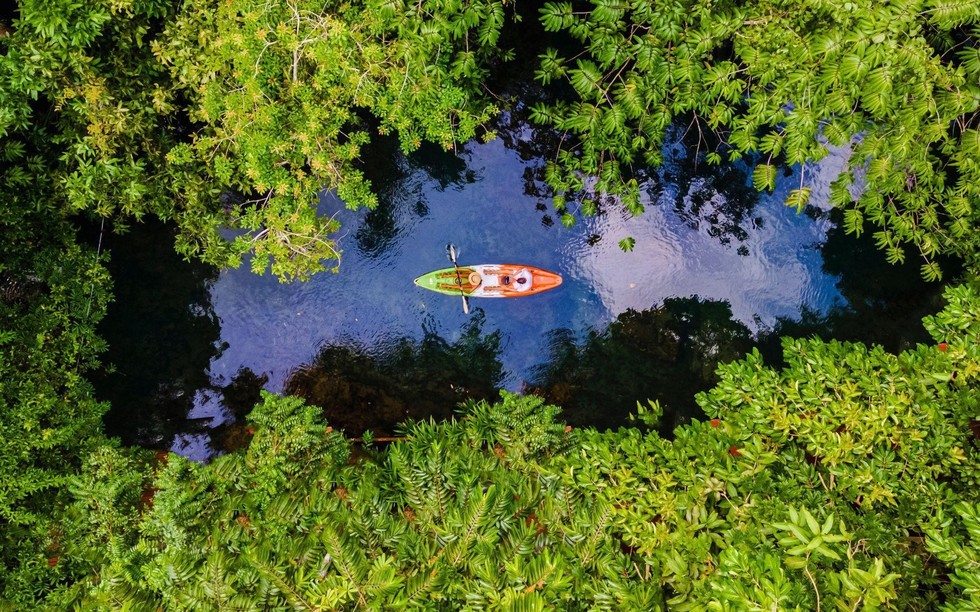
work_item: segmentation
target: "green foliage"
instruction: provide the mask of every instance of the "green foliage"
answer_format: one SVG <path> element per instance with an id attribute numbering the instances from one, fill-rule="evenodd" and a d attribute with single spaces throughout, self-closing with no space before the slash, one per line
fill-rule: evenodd
<path id="1" fill-rule="evenodd" d="M 138 218 L 149 212 L 169 219 L 175 212 L 162 159 L 175 140 L 165 118 L 175 110 L 174 96 L 162 67 L 153 60 L 146 43 L 157 20 L 171 14 L 171 3 L 152 0 L 144 2 L 22 2 L 8 35 L 0 37 L 0 128 L 2 157 L 10 182 L 35 195 L 20 205 L 57 216 L 86 210 L 99 216 L 122 215 Z"/>
<path id="2" fill-rule="evenodd" d="M 927 530 L 926 548 L 935 556 L 953 570 L 949 578 L 943 609 L 948 611 L 977 609 L 980 605 L 980 506 L 975 502 L 960 502 L 953 507 L 951 512 L 939 511 L 934 525 Z"/>
<path id="3" fill-rule="evenodd" d="M 167 159 L 177 170 L 177 190 L 186 210 L 185 221 L 197 225 L 179 245 L 182 252 L 222 263 L 252 251 L 251 268 L 260 272 L 268 268 L 283 279 L 305 278 L 339 259 L 340 253 L 330 235 L 339 228 L 334 219 L 317 214 L 317 192 L 333 188 L 350 208 L 375 205 L 375 196 L 356 163 L 370 136 L 366 112 L 375 118 L 379 133 L 397 132 L 405 151 L 416 149 L 424 139 L 451 149 L 473 137 L 481 125 L 497 112 L 479 88 L 491 60 L 509 55 L 495 47 L 505 16 L 502 2 L 408 2 L 371 0 L 359 3 L 319 3 L 300 0 L 273 4 L 248 0 L 216 5 L 189 3 L 154 43 L 153 51 L 191 101 L 189 118 L 201 126 L 191 141 L 171 149 Z M 227 215 L 212 207 L 214 183 L 246 193 L 247 199 Z M 225 220 L 246 231 L 229 245 L 218 236 L 219 224 Z"/>
<path id="4" fill-rule="evenodd" d="M 101 417 L 107 406 L 96 401 L 84 375 L 96 366 L 105 343 L 96 335 L 96 326 L 105 313 L 111 287 L 106 271 L 94 250 L 75 245 L 75 230 L 65 217 L 87 206 L 102 214 L 123 210 L 131 214 L 160 206 L 156 182 L 144 163 L 161 150 L 153 118 L 154 72 L 139 62 L 149 56 L 140 43 L 153 16 L 162 16 L 162 4 L 117 4 L 115 16 L 104 3 L 22 2 L 16 19 L 0 37 L 0 190 L 4 203 L 0 226 L 0 605 L 33 610 L 51 598 L 57 586 L 91 570 L 93 558 L 69 551 L 76 532 L 66 510 L 72 499 L 71 488 L 89 453 L 106 442 L 101 432 Z"/>
<path id="5" fill-rule="evenodd" d="M 124 449 L 110 443 L 104 443 L 85 456 L 79 474 L 72 479 L 70 485 L 72 500 L 64 512 L 57 515 L 58 550 L 54 551 L 58 563 L 48 570 L 68 587 L 63 589 L 52 589 L 44 602 L 53 609 L 77 609 L 88 596 L 88 585 L 85 577 L 96 573 L 102 575 L 106 581 L 122 587 L 124 582 L 118 578 L 121 569 L 142 555 L 135 547 L 138 533 L 137 527 L 143 511 L 152 501 L 153 490 L 150 482 L 152 475 L 151 452 L 141 449 Z M 150 601 L 134 589 L 129 589 L 131 597 L 145 607 Z"/>
<path id="6" fill-rule="evenodd" d="M 352 207 L 373 205 L 374 197 L 356 162 L 373 126 L 383 133 L 397 131 L 406 150 L 417 148 L 424 138 L 451 149 L 475 136 L 481 124 L 497 111 L 480 88 L 491 63 L 510 57 L 496 46 L 506 16 L 502 2 L 437 2 L 289 3 L 223 2 L 217 5 L 129 0 L 79 3 L 23 1 L 17 18 L 0 38 L 0 154 L 9 182 L 38 192 L 26 205 L 58 215 L 80 213 L 113 218 L 117 227 L 151 214 L 179 224 L 179 252 L 220 265 L 237 264 L 248 253 L 255 271 L 270 269 L 284 280 L 335 267 L 340 253 L 331 235 L 339 229 L 335 219 L 317 213 L 317 192 L 331 188 Z M 228 237 L 221 230 L 239 230 Z"/>
<path id="7" fill-rule="evenodd" d="M 335 221 L 316 215 L 315 193 L 328 186 L 354 207 L 374 202 L 355 161 L 372 128 L 397 132 L 406 151 L 427 138 L 450 148 L 474 136 L 496 110 L 480 91 L 489 65 L 508 55 L 496 49 L 504 17 L 503 2 L 221 3 L 120 2 L 22 2 L 13 27 L 0 33 L 0 186 L 5 202 L 0 239 L 0 606 L 28 609 L 511 608 L 670 609 L 822 608 L 969 609 L 979 606 L 980 294 L 972 285 L 949 289 L 946 309 L 925 322 L 936 343 L 893 355 L 873 346 L 786 339 L 784 368 L 773 370 L 756 354 L 717 369 L 718 384 L 697 399 L 710 420 L 679 427 L 670 440 L 640 429 L 574 430 L 555 421 L 559 410 L 538 398 L 503 394 L 501 403 L 467 403 L 458 421 L 407 423 L 403 442 L 356 448 L 303 401 L 266 394 L 249 418 L 249 447 L 202 465 L 171 455 L 157 462 L 104 440 L 99 423 L 103 410 L 85 379 L 103 347 L 94 330 L 105 310 L 110 284 L 98 255 L 75 244 L 69 216 L 177 219 L 182 252 L 225 264 L 254 252 L 253 266 L 286 278 L 307 276 L 336 260 Z M 576 99 L 532 109 L 535 119 L 580 137 L 578 149 L 561 151 L 547 172 L 564 225 L 598 208 L 589 190 L 616 194 L 630 212 L 642 212 L 635 170 L 659 162 L 663 132 L 679 117 L 689 117 L 710 162 L 758 155 L 753 184 L 773 190 L 777 164 L 820 160 L 831 146 L 852 146 L 851 165 L 830 194 L 852 232 L 872 221 L 878 245 L 897 263 L 912 243 L 925 259 L 924 277 L 940 278 L 937 254 L 977 255 L 975 215 L 980 178 L 978 11 L 972 1 L 816 2 L 593 2 L 590 12 L 576 12 L 571 3 L 548 3 L 541 12 L 546 30 L 567 32 L 588 47 L 573 62 L 550 50 L 542 58 L 541 81 L 566 80 Z M 702 330 L 706 339 L 741 341 L 743 331 L 731 325 Z M 802 184 L 787 201 L 802 209 L 810 193 Z M 466 340 L 457 349 L 487 356 L 480 344 Z M 662 411 L 654 401 L 644 420 L 651 426 Z M 243 232 L 229 242 L 218 231 L 222 226 Z"/>
<path id="8" fill-rule="evenodd" d="M 0 602 L 7 600 L 29 608 L 50 587 L 78 569 L 60 563 L 62 544 L 66 538 L 58 524 L 58 514 L 70 498 L 68 488 L 87 450 L 103 442 L 100 419 L 106 407 L 95 400 L 84 374 L 94 366 L 104 343 L 95 335 L 95 326 L 105 312 L 109 285 L 106 272 L 93 253 L 74 245 L 33 247 L 27 242 L 3 239 L 0 248 L 0 370 Z M 13 234 L 5 227 L 2 234 L 6 239 Z"/>
<path id="9" fill-rule="evenodd" d="M 938 568 L 921 535 L 942 525 L 947 535 L 956 531 L 936 516 L 977 502 L 975 482 L 978 446 L 971 429 L 980 409 L 977 402 L 977 335 L 980 331 L 980 293 L 966 286 L 948 290 L 949 307 L 926 324 L 939 343 L 892 356 L 876 348 L 808 340 L 785 340 L 786 368 L 777 372 L 764 366 L 757 354 L 720 368 L 720 384 L 698 399 L 711 421 L 677 429 L 672 443 L 632 430 L 583 436 L 583 462 L 570 461 L 582 487 L 617 505 L 611 523 L 625 543 L 635 548 L 673 596 L 667 601 L 672 609 L 699 609 L 710 601 L 715 610 L 774 606 L 790 608 L 889 606 L 899 609 L 931 609 L 951 597 L 972 597 L 969 555 L 952 535 L 930 537 L 930 549 L 947 551 L 946 567 Z"/>
<path id="10" fill-rule="evenodd" d="M 152 510 L 143 516 L 135 555 L 117 555 L 90 588 L 87 605 L 137 606 L 149 604 L 178 609 L 208 609 L 225 606 L 247 609 L 290 607 L 309 609 L 440 607 L 494 608 L 607 607 L 622 604 L 639 609 L 658 609 L 661 595 L 647 582 L 625 580 L 634 570 L 617 542 L 604 531 L 612 508 L 572 489 L 567 476 L 542 471 L 541 463 L 564 452 L 574 435 L 553 420 L 557 408 L 542 406 L 541 400 L 504 394 L 500 404 L 477 403 L 465 408 L 463 420 L 439 424 L 418 422 L 406 425 L 407 439 L 351 464 L 351 444 L 316 418 L 313 410 L 292 399 L 267 395 L 250 417 L 257 433 L 246 452 L 219 457 L 205 467 L 174 456 L 158 472 Z"/>
<path id="11" fill-rule="evenodd" d="M 464 404 L 460 412 L 464 415 L 468 425 L 467 432 L 471 437 L 471 443 L 490 448 L 499 447 L 506 455 L 508 461 L 522 463 L 547 460 L 551 455 L 567 450 L 568 434 L 564 425 L 556 421 L 561 409 L 556 406 L 545 404 L 544 399 L 536 396 L 519 397 L 508 393 L 501 393 L 502 402 L 492 405 L 484 401 L 477 402 L 469 401 Z"/>
<path id="12" fill-rule="evenodd" d="M 698 398 L 711 420 L 678 427 L 671 441 L 639 429 L 571 430 L 554 421 L 558 409 L 535 398 L 502 393 L 502 402 L 465 405 L 461 421 L 407 423 L 404 440 L 383 448 L 366 446 L 355 461 L 351 445 L 298 400 L 267 395 L 250 417 L 256 434 L 248 449 L 201 466 L 173 456 L 156 474 L 153 507 L 139 520 L 139 534 L 121 538 L 133 546 L 107 546 L 110 558 L 96 579 L 77 586 L 85 605 L 150 605 L 179 609 L 220 607 L 338 609 L 426 607 L 688 610 L 801 609 L 972 609 L 978 597 L 976 540 L 980 523 L 977 423 L 980 367 L 980 292 L 968 286 L 947 291 L 948 308 L 926 322 L 938 343 L 893 355 L 876 348 L 811 340 L 786 340 L 784 369 L 767 368 L 757 354 L 719 368 L 720 384 Z M 95 508 L 95 525 L 128 523 L 85 497 L 79 507 Z M 654 421 L 661 410 L 654 402 L 640 417 Z M 104 484 L 105 498 L 118 498 L 120 488 Z"/>
<path id="13" fill-rule="evenodd" d="M 552 49 L 540 56 L 540 82 L 566 81 L 574 92 L 573 100 L 533 107 L 532 120 L 578 137 L 549 167 L 548 180 L 561 203 L 612 193 L 632 212 L 639 208 L 639 190 L 634 177 L 646 167 L 660 163 L 660 149 L 668 126 L 681 121 L 698 140 L 695 155 L 703 154 L 710 163 L 747 157 L 757 161 L 752 183 L 761 191 L 775 188 L 776 164 L 804 164 L 824 158 L 831 147 L 851 147 L 849 166 L 833 187 L 831 201 L 853 213 L 848 227 L 858 232 L 853 215 L 858 213 L 888 234 L 882 245 L 897 262 L 902 245 L 912 245 L 926 262 L 922 275 L 937 280 L 942 274 L 934 259 L 943 252 L 975 258 L 980 177 L 977 111 L 980 106 L 980 12 L 970 0 L 954 2 L 919 0 L 835 2 L 783 0 L 748 3 L 672 0 L 668 2 L 590 0 L 588 10 L 574 10 L 571 3 L 548 2 L 539 14 L 547 31 L 563 31 L 581 44 L 573 63 Z M 808 194 L 803 184 L 788 197 L 787 204 L 802 209 Z M 858 185 L 856 198 L 851 196 L 851 185 Z"/>

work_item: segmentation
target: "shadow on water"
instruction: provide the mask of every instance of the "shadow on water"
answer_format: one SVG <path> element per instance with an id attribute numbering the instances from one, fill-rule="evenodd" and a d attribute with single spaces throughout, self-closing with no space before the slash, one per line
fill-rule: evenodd
<path id="1" fill-rule="evenodd" d="M 219 322 L 211 307 L 208 290 L 218 274 L 216 269 L 196 262 L 187 263 L 174 251 L 173 232 L 160 223 L 133 224 L 126 235 L 105 234 L 104 245 L 110 256 L 108 267 L 113 277 L 115 298 L 98 330 L 110 346 L 103 359 L 110 370 L 92 376 L 99 399 L 111 402 L 111 410 L 105 417 L 107 434 L 119 437 L 126 443 L 167 449 L 177 433 L 206 429 L 206 423 L 187 419 L 196 393 L 209 385 L 208 365 L 221 351 Z"/>
<path id="2" fill-rule="evenodd" d="M 647 196 L 650 205 L 671 208 L 681 221 L 693 230 L 702 231 L 725 245 L 736 244 L 738 255 L 748 255 L 749 229 L 761 227 L 762 217 L 754 213 L 761 194 L 752 185 L 749 176 L 751 165 L 743 163 L 726 163 L 716 167 L 706 164 L 704 154 L 688 154 L 695 149 L 679 127 L 667 134 L 665 142 L 674 143 L 664 147 L 665 161 L 660 168 L 636 167 L 634 171 Z M 522 101 L 496 119 L 494 127 L 506 147 L 516 152 L 525 165 L 522 177 L 524 194 L 537 200 L 535 207 L 542 213 L 541 222 L 550 228 L 562 215 L 550 205 L 555 192 L 546 181 L 546 160 L 552 159 L 563 144 L 563 136 L 554 130 L 531 124 L 528 118 L 528 105 Z M 597 205 L 598 214 L 621 207 L 615 198 L 584 192 L 571 195 L 570 200 L 592 199 Z"/>
<path id="3" fill-rule="evenodd" d="M 833 224 L 825 243 L 821 246 L 823 269 L 838 278 L 837 286 L 846 302 L 822 315 L 805 308 L 798 319 L 780 318 L 774 328 L 759 335 L 759 347 L 768 363 L 782 365 L 781 337 L 812 337 L 879 345 L 895 354 L 931 340 L 922 323 L 922 319 L 939 311 L 944 305 L 942 284 L 923 280 L 919 271 L 920 262 L 910 255 L 901 265 L 888 263 L 872 237 L 877 228 L 866 226 L 860 237 L 846 234 L 842 222 L 842 213 L 834 208 L 829 213 L 808 209 L 810 216 L 828 215 Z M 962 272 L 961 262 L 945 258 L 940 263 L 948 278 L 954 278 Z"/>
<path id="4" fill-rule="evenodd" d="M 328 422 L 333 426 L 344 430 L 348 436 L 359 436 L 368 429 L 377 434 L 390 434 L 396 431 L 399 424 L 409 419 L 446 418 L 452 416 L 459 403 L 467 399 L 494 401 L 504 374 L 500 359 L 500 331 L 483 334 L 484 316 L 478 310 L 473 319 L 465 326 L 459 339 L 450 343 L 427 328 L 421 340 L 402 338 L 385 347 L 369 347 L 347 344 L 329 344 L 322 349 L 313 362 L 294 371 L 286 381 L 284 392 L 302 397 L 310 404 L 321 406 Z"/>
<path id="5" fill-rule="evenodd" d="M 753 347 L 751 331 L 742 323 L 733 319 L 728 302 L 690 298 L 668 298 L 661 306 L 641 311 L 629 310 L 621 314 L 604 330 L 591 330 L 583 342 L 577 343 L 571 330 L 560 329 L 551 332 L 549 361 L 539 367 L 531 382 L 531 390 L 563 408 L 562 418 L 574 425 L 613 428 L 626 424 L 629 414 L 635 412 L 637 401 L 658 400 L 665 411 L 661 429 L 668 432 L 678 425 L 702 414 L 694 401 L 695 394 L 708 389 L 718 381 L 715 372 L 718 364 L 740 358 Z"/>
<path id="6" fill-rule="evenodd" d="M 393 136 L 378 136 L 365 146 L 363 160 L 364 175 L 371 183 L 378 197 L 378 205 L 365 214 L 354 237 L 359 250 L 367 257 L 376 258 L 384 255 L 397 240 L 399 231 L 399 206 L 410 205 L 416 218 L 425 218 L 429 212 L 423 187 L 419 182 L 412 183 L 411 177 L 422 170 L 427 178 L 435 180 L 440 191 L 473 183 L 479 178 L 476 172 L 467 167 L 466 161 L 454 153 L 445 151 L 437 145 L 426 142 L 417 150 L 406 156 L 400 150 L 398 139 Z M 406 192 L 411 193 L 413 197 L 406 197 Z"/>
<path id="7" fill-rule="evenodd" d="M 243 367 L 233 376 L 228 384 L 217 389 L 223 406 L 230 414 L 231 418 L 209 430 L 209 446 L 211 450 L 219 452 L 232 452 L 247 445 L 253 433 L 246 424 L 246 417 L 260 400 L 262 390 L 268 382 L 268 375 L 257 375 L 249 369 Z"/>
<path id="8" fill-rule="evenodd" d="M 761 227 L 762 217 L 753 215 L 761 193 L 754 188 L 749 180 L 747 166 L 730 163 L 717 167 L 708 166 L 704 161 L 688 158 L 682 148 L 675 148 L 674 154 L 656 174 L 656 178 L 648 182 L 647 192 L 651 201 L 663 206 L 671 206 L 680 219 L 691 229 L 703 231 L 724 245 L 740 243 L 736 252 L 744 257 L 750 252 L 744 243 L 749 237 L 748 228 Z"/>

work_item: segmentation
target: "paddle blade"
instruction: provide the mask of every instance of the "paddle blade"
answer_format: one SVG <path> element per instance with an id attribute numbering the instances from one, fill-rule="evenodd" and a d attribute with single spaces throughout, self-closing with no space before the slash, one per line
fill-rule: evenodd
<path id="1" fill-rule="evenodd" d="M 457 259 L 456 246 L 451 243 L 447 245 L 447 249 L 449 253 L 450 260 L 455 264 Z"/>
<path id="2" fill-rule="evenodd" d="M 469 314 L 469 311 L 468 300 L 465 295 L 462 298 L 463 308 L 464 314 Z"/>

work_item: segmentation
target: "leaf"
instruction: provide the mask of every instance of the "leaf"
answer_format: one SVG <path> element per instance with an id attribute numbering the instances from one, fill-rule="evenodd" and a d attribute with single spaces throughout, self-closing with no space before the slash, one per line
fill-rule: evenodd
<path id="1" fill-rule="evenodd" d="M 977 23 L 979 18 L 977 4 L 970 0 L 934 0 L 928 3 L 931 7 L 929 11 L 929 16 L 932 21 L 941 28 L 948 29 L 956 28 L 969 23 Z"/>
<path id="2" fill-rule="evenodd" d="M 619 245 L 620 249 L 624 252 L 632 252 L 634 248 L 635 243 L 635 239 L 632 237 L 626 237 L 619 241 Z"/>
<path id="3" fill-rule="evenodd" d="M 558 56 L 557 50 L 553 49 L 548 49 L 545 53 L 539 56 L 539 61 L 540 69 L 535 72 L 535 78 L 545 85 L 548 85 L 553 79 L 561 77 L 566 74 L 566 69 L 564 65 L 564 59 Z M 532 105 L 532 112 L 536 111 L 539 115 L 552 115 L 552 107 L 539 102 Z M 532 121 L 542 123 L 543 121 L 536 120 L 532 113 Z"/>
<path id="4" fill-rule="evenodd" d="M 569 71 L 569 80 L 576 91 L 584 100 L 597 101 L 601 99 L 603 95 L 603 81 L 601 73 L 598 68 L 593 62 L 584 60 L 578 60 L 576 64 L 577 68 Z"/>
<path id="5" fill-rule="evenodd" d="M 804 519 L 812 534 L 820 534 L 820 528 L 819 524 L 813 516 L 805 507 L 802 511 L 802 515 Z"/>
<path id="6" fill-rule="evenodd" d="M 856 208 L 849 208 L 844 211 L 843 218 L 844 227 L 846 233 L 860 236 L 864 229 L 864 218 L 860 209 Z"/>
<path id="7" fill-rule="evenodd" d="M 762 137 L 758 150 L 776 157 L 781 153 L 783 144 L 783 135 L 777 132 L 771 132 Z"/>
<path id="8" fill-rule="evenodd" d="M 546 31 L 552 32 L 556 32 L 568 27 L 574 21 L 572 5 L 568 2 L 547 2 L 540 11 L 540 19 Z"/>
<path id="9" fill-rule="evenodd" d="M 886 247 L 885 251 L 886 255 L 886 260 L 891 264 L 896 265 L 904 262 L 905 258 L 905 251 L 901 246 L 895 245 Z M 926 277 L 927 273 L 934 271 L 930 269 L 927 270 L 931 264 L 925 264 L 922 268 L 923 277 Z"/>
<path id="10" fill-rule="evenodd" d="M 811 191 L 809 187 L 803 187 L 805 188 L 792 190 L 787 197 L 785 202 L 786 206 L 795 208 L 797 213 L 802 213 L 808 203 Z"/>
<path id="11" fill-rule="evenodd" d="M 756 189 L 762 191 L 770 191 L 775 188 L 776 167 L 769 164 L 759 164 L 753 171 L 753 184 Z"/>
<path id="12" fill-rule="evenodd" d="M 844 57 L 841 62 L 841 73 L 843 80 L 847 81 L 856 82 L 862 80 L 869 67 L 869 66 L 860 55 L 851 54 Z"/>
<path id="13" fill-rule="evenodd" d="M 922 277 L 927 281 L 932 282 L 937 282 L 941 280 L 943 276 L 942 271 L 938 263 L 933 260 L 922 265 L 921 270 Z"/>
<path id="14" fill-rule="evenodd" d="M 833 527 L 834 521 L 834 515 L 830 513 L 821 528 L 820 533 L 826 535 L 830 534 Z"/>

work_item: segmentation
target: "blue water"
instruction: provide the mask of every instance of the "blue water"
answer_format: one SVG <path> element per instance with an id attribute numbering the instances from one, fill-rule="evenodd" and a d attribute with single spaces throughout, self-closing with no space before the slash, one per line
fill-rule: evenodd
<path id="1" fill-rule="evenodd" d="M 741 185 L 719 184 L 718 171 L 704 167 L 677 180 L 691 163 L 681 145 L 667 147 L 668 163 L 644 183 L 645 213 L 634 218 L 615 206 L 568 229 L 560 224 L 547 199 L 526 193 L 526 172 L 540 166 L 540 160 L 525 160 L 499 140 L 485 144 L 471 144 L 457 157 L 436 155 L 436 161 L 394 155 L 375 182 L 383 203 L 378 211 L 350 211 L 331 193 L 321 195 L 320 213 L 339 217 L 343 228 L 338 238 L 343 254 L 339 274 L 322 273 L 306 283 L 283 284 L 269 276 L 256 276 L 247 267 L 222 271 L 207 287 L 214 316 L 220 325 L 219 351 L 205 368 L 212 387 L 197 389 L 189 417 L 211 419 L 212 426 L 231 418 L 215 388 L 227 385 L 243 367 L 267 378 L 264 388 L 280 392 L 289 373 L 311 361 L 325 345 L 349 344 L 381 353 L 399 338 L 421 338 L 427 328 L 450 342 L 458 339 L 470 317 L 481 310 L 485 317 L 484 332 L 501 331 L 505 389 L 516 390 L 547 357 L 548 332 L 564 328 L 579 334 L 604 327 L 627 309 L 641 310 L 657 306 L 666 298 L 696 296 L 730 303 L 733 315 L 754 332 L 774 326 L 778 318 L 798 318 L 803 307 L 821 314 L 843 303 L 834 277 L 822 271 L 821 249 L 831 222 L 784 207 L 785 194 L 800 184 L 799 168 L 782 176 L 773 194 L 756 194 L 747 185 L 751 168 L 735 167 L 724 179 Z M 523 298 L 471 300 L 471 315 L 464 314 L 460 300 L 414 287 L 412 279 L 430 270 L 447 266 L 446 244 L 457 244 L 460 264 L 524 263 L 560 273 L 565 283 L 553 291 Z M 813 189 L 812 205 L 826 209 L 828 186 L 843 162 L 839 156 L 807 169 L 806 184 Z M 207 433 L 177 435 L 173 449 L 191 456 L 207 456 Z M 734 204 L 725 199 L 732 193 L 748 194 L 754 202 Z M 634 251 L 624 254 L 617 242 L 628 236 L 635 238 Z"/>

